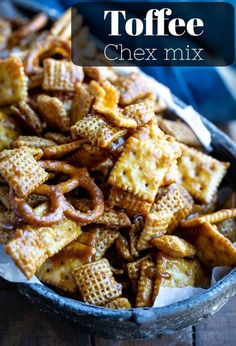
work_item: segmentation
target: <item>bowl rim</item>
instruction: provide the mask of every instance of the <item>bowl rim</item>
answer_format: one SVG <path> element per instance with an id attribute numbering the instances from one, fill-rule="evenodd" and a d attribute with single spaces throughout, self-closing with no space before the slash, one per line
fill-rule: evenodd
<path id="1" fill-rule="evenodd" d="M 94 316 L 101 316 L 109 318 L 129 319 L 132 316 L 137 318 L 143 314 L 143 312 L 152 312 L 151 316 L 145 316 L 146 320 L 161 317 L 173 316 L 176 312 L 179 314 L 187 308 L 195 308 L 211 300 L 215 300 L 221 293 L 223 289 L 226 291 L 236 279 L 236 268 L 232 268 L 232 270 L 225 276 L 212 286 L 207 289 L 203 292 L 195 296 L 179 302 L 173 303 L 169 305 L 161 307 L 153 307 L 122 309 L 113 309 L 94 305 L 82 302 L 69 297 L 63 296 L 57 293 L 47 286 L 39 284 L 17 284 L 19 290 L 29 298 L 30 298 L 30 292 L 34 292 L 38 296 L 42 297 L 43 299 L 56 305 L 64 310 L 67 309 L 71 312 L 76 313 L 85 313 Z M 128 311 L 131 313 L 127 315 Z"/>

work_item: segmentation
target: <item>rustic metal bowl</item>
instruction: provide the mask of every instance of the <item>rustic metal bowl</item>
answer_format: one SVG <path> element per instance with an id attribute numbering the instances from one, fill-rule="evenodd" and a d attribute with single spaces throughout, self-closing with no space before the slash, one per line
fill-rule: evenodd
<path id="1" fill-rule="evenodd" d="M 48 313 L 53 317 L 77 326 L 80 330 L 100 337 L 118 339 L 132 339 L 153 338 L 158 335 L 165 334 L 179 330 L 197 323 L 202 319 L 218 311 L 236 292 L 236 268 L 212 287 L 207 290 L 202 294 L 193 298 L 161 308 L 134 308 L 126 310 L 114 310 L 87 304 L 59 295 L 46 286 L 35 284 L 18 284 L 19 291 L 27 297 L 33 304 L 38 305 L 40 309 Z M 235 178 L 236 170 L 236 144 L 207 120 L 203 117 L 203 122 L 210 131 L 212 136 L 212 144 L 214 149 L 213 156 L 222 160 L 231 162 L 231 166 L 226 178 L 226 184 L 230 184 L 235 189 L 236 182 Z"/>

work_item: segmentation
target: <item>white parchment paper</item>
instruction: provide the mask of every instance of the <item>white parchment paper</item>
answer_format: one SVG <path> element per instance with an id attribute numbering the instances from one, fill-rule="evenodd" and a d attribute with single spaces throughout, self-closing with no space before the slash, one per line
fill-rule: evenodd
<path id="1" fill-rule="evenodd" d="M 156 298 L 153 306 L 156 307 L 162 307 L 185 300 L 192 297 L 200 294 L 204 292 L 205 290 L 206 289 L 191 287 L 192 286 L 189 286 L 181 288 L 176 288 L 162 287 L 160 288 L 158 296 Z"/>
<path id="2" fill-rule="evenodd" d="M 34 276 L 29 280 L 28 281 L 25 277 L 17 267 L 14 263 L 10 256 L 5 253 L 4 248 L 1 244 L 0 247 L 0 277 L 4 278 L 6 280 L 11 282 L 22 283 L 36 283 L 43 284 Z"/>
<path id="3" fill-rule="evenodd" d="M 197 288 L 189 286 L 185 286 L 187 287 L 179 288 L 174 288 L 162 287 L 160 288 L 158 296 L 156 298 L 153 306 L 156 307 L 161 307 L 169 305 L 173 303 L 176 303 L 187 299 L 200 294 L 207 290 L 202 288 Z M 213 268 L 211 280 L 211 286 L 212 286 L 217 282 L 220 280 L 230 272 L 233 268 L 229 267 L 218 266 L 218 267 Z M 236 247 L 236 243 L 233 243 L 234 247 Z"/>

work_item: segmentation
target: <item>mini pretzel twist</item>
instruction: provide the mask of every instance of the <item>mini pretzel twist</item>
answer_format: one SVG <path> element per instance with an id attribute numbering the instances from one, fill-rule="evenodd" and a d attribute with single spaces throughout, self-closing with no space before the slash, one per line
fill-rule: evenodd
<path id="1" fill-rule="evenodd" d="M 35 194 L 47 196 L 50 202 L 50 207 L 46 215 L 37 215 L 34 210 L 25 200 L 21 199 L 14 194 L 12 189 L 10 193 L 10 200 L 16 214 L 24 220 L 28 224 L 40 227 L 50 226 L 60 221 L 64 214 L 68 218 L 82 225 L 90 223 L 94 221 L 103 214 L 104 208 L 104 201 L 102 192 L 90 177 L 86 168 L 77 168 L 70 165 L 65 162 L 53 161 L 40 161 L 39 164 L 46 170 L 53 172 L 59 172 L 69 176 L 69 179 L 56 185 L 51 185 L 43 184 L 33 191 Z M 64 195 L 78 187 L 79 186 L 87 190 L 90 194 L 92 198 L 92 206 L 94 208 L 86 213 L 74 209 L 74 208 Z"/>

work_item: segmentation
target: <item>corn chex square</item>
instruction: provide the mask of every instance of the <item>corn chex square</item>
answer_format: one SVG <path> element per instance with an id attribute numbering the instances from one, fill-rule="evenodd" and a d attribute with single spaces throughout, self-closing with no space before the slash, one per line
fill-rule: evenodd
<path id="1" fill-rule="evenodd" d="M 116 282 L 113 276 L 110 265 L 107 259 L 104 258 L 99 260 L 79 267 L 74 269 L 73 273 L 77 284 L 79 288 L 84 301 L 91 304 L 103 305 L 112 300 L 122 295 L 122 285 Z"/>
<path id="2" fill-rule="evenodd" d="M 142 250 L 147 248 L 151 246 L 150 242 L 152 238 L 165 234 L 167 232 L 172 233 L 174 229 L 178 226 L 179 222 L 182 220 L 191 212 L 193 204 L 193 200 L 186 190 L 182 186 L 173 183 L 166 188 L 162 194 L 153 205 L 150 211 L 145 220 L 145 224 L 140 237 L 137 244 L 137 249 Z"/>
<path id="3" fill-rule="evenodd" d="M 87 139 L 94 145 L 104 148 L 108 147 L 112 143 L 122 136 L 126 133 L 126 129 L 121 129 L 112 125 L 105 120 L 101 117 L 97 115 L 93 114 L 89 114 L 84 117 L 70 128 L 72 138 L 76 140 L 81 137 Z"/>
<path id="4" fill-rule="evenodd" d="M 23 273 L 28 279 L 31 277 L 47 258 L 53 256 L 79 236 L 82 232 L 80 227 L 74 222 L 64 217 L 60 222 L 50 227 L 35 227 L 27 225 L 21 229 L 18 228 L 14 239 L 8 243 L 5 249 L 6 251 L 12 258 Z M 37 215 L 43 215 L 48 208 L 47 203 L 44 203 L 35 208 Z"/>
<path id="5" fill-rule="evenodd" d="M 39 279 L 45 283 L 55 286 L 64 291 L 72 293 L 77 293 L 78 289 L 73 276 L 72 273 L 73 268 L 78 267 L 92 261 L 92 257 L 95 252 L 95 248 L 86 245 L 79 242 L 79 240 L 74 240 L 53 256 L 47 259 L 37 271 L 36 275 Z"/>
<path id="6" fill-rule="evenodd" d="M 38 163 L 34 157 L 31 148 L 25 147 L 24 146 L 19 148 L 7 151 L 8 153 L 0 162 L 0 172 L 1 176 L 5 178 L 8 183 L 13 189 L 19 197 L 25 197 L 27 196 L 48 179 L 48 174 Z"/>
<path id="7" fill-rule="evenodd" d="M 45 59 L 43 64 L 44 68 L 43 77 L 43 82 L 42 86 L 44 90 L 72 91 L 71 92 L 75 91 L 76 83 L 83 81 L 84 75 L 82 67 L 74 65 L 73 63 L 65 60 L 57 60 L 49 58 L 50 59 Z"/>

